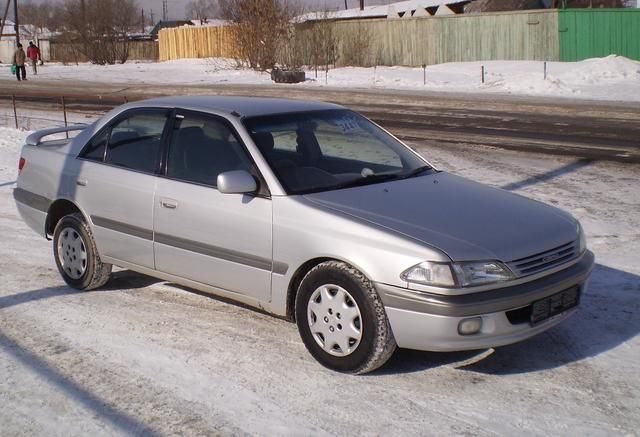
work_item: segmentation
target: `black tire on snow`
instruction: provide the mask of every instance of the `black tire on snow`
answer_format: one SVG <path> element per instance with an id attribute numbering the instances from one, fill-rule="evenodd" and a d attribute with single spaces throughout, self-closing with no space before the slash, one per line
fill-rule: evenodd
<path id="1" fill-rule="evenodd" d="M 279 83 L 296 83 L 305 82 L 306 78 L 305 72 L 301 71 L 284 70 L 275 68 L 271 72 L 271 78 L 274 82 Z"/>
<path id="2" fill-rule="evenodd" d="M 313 357 L 324 366 L 335 371 L 354 374 L 364 374 L 372 371 L 384 365 L 393 354 L 397 346 L 390 327 L 383 304 L 372 283 L 360 272 L 348 264 L 336 261 L 327 261 L 316 266 L 305 275 L 299 287 L 295 303 L 295 311 L 296 321 L 302 340 Z M 347 290 L 356 302 L 361 312 L 362 337 L 358 346 L 351 354 L 340 357 L 329 354 L 314 339 L 308 322 L 307 307 L 309 300 L 316 289 L 321 286 L 327 284 L 337 285 Z"/>
<path id="3" fill-rule="evenodd" d="M 103 286 L 109 279 L 112 268 L 111 264 L 102 263 L 90 228 L 80 213 L 73 213 L 65 216 L 59 220 L 55 227 L 53 241 L 53 247 L 54 257 L 58 270 L 66 283 L 71 287 L 82 290 L 91 290 Z M 82 239 L 87 253 L 86 269 L 83 275 L 79 279 L 74 279 L 65 272 L 58 254 L 58 242 L 61 232 L 66 228 L 70 228 L 76 231 Z"/>

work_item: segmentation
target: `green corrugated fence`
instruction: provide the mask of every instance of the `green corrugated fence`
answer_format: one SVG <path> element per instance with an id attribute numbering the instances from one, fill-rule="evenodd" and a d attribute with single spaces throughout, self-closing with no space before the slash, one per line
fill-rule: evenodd
<path id="1" fill-rule="evenodd" d="M 570 9 L 559 11 L 558 27 L 560 50 L 560 61 L 576 61 L 590 58 L 607 56 L 611 54 L 616 54 L 640 61 L 640 9 Z"/>

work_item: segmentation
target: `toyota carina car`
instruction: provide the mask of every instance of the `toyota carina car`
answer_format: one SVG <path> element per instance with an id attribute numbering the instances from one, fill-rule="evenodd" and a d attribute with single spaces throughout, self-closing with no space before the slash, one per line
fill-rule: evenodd
<path id="1" fill-rule="evenodd" d="M 170 97 L 131 103 L 115 109 L 93 124 L 43 130 L 29 135 L 21 154 L 15 200 L 25 223 L 53 242 L 53 254 L 62 278 L 72 287 L 88 290 L 104 286 L 114 265 L 247 304 L 294 321 L 310 354 L 327 368 L 350 373 L 366 373 L 384 364 L 397 347 L 431 351 L 472 350 L 515 343 L 545 331 L 574 313 L 594 264 L 579 222 L 569 214 L 551 206 L 475 182 L 438 169 L 375 123 L 347 108 L 327 103 L 279 99 L 236 97 Z M 50 135 L 79 130 L 72 140 L 47 139 Z"/>

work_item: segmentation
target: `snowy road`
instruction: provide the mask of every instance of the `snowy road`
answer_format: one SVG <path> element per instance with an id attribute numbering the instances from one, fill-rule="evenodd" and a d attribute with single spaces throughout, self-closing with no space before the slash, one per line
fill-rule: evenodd
<path id="1" fill-rule="evenodd" d="M 20 143 L 27 134 L 0 127 L 0 435 L 227 434 L 290 435 L 430 435 L 634 435 L 640 428 L 640 317 L 640 166 L 477 147 L 471 150 L 451 144 L 417 143 L 423 154 L 444 169 L 565 208 L 582 221 L 598 263 L 579 312 L 569 321 L 527 342 L 497 349 L 492 355 L 463 367 L 463 362 L 476 356 L 472 353 L 440 354 L 399 351 L 382 370 L 364 377 L 345 376 L 322 369 L 306 352 L 293 324 L 127 271 L 119 271 L 105 289 L 85 294 L 66 288 L 54 267 L 50 243 L 36 235 L 18 217 L 11 194 L 16 177 Z"/>
<path id="2" fill-rule="evenodd" d="M 483 97 L 477 94 L 425 94 L 378 90 L 330 90 L 306 88 L 292 88 L 286 91 L 288 97 L 302 99 L 317 99 L 345 105 L 362 113 L 404 140 L 410 141 L 417 138 L 429 138 L 440 143 L 478 145 L 489 145 L 508 149 L 559 154 L 636 163 L 640 163 L 640 107 L 637 103 L 575 101 L 559 98 L 505 97 Z M 174 88 L 138 85 L 135 89 L 136 95 L 112 84 L 33 82 L 29 86 L 28 91 L 17 97 L 17 124 L 27 130 L 64 124 L 60 95 L 65 93 L 68 122 L 84 122 L 128 100 L 141 99 L 164 94 L 208 95 L 213 94 L 248 95 L 282 97 L 282 88 L 266 86 L 189 86 Z M 0 125 L 15 126 L 11 95 L 0 95 Z M 52 87 L 58 94 L 49 93 Z"/>

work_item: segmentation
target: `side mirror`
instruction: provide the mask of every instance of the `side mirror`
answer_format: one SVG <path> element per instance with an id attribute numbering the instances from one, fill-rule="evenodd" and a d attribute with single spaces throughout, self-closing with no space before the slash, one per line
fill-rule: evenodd
<path id="1" fill-rule="evenodd" d="M 253 176 L 245 170 L 235 170 L 233 171 L 229 171 L 219 174 L 217 178 L 217 188 L 219 192 L 226 194 L 245 194 L 257 192 L 257 185 Z"/>

